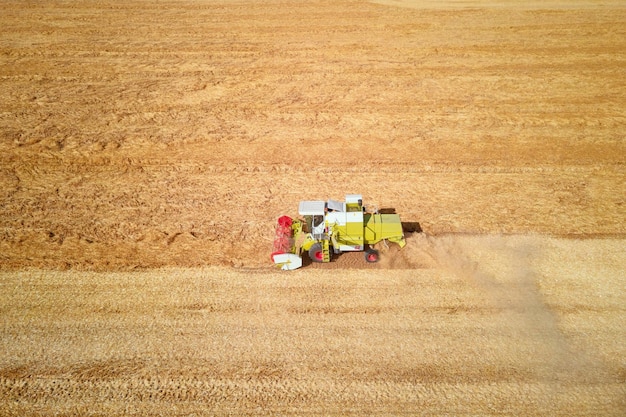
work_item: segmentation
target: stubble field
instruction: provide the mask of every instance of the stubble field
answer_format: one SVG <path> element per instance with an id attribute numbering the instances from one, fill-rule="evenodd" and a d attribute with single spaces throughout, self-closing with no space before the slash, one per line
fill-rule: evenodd
<path id="1" fill-rule="evenodd" d="M 625 247 L 626 132 L 626 10 L 617 2 L 530 2 L 523 9 L 510 2 L 292 2 L 186 1 L 7 2 L 0 20 L 0 415 L 253 415 L 389 415 L 422 414 L 481 415 L 622 415 L 626 412 Z M 281 214 L 295 214 L 299 200 L 335 198 L 355 192 L 381 208 L 394 207 L 406 223 L 419 224 L 424 233 L 410 233 L 406 249 L 389 248 L 380 264 L 365 266 L 357 256 L 343 255 L 330 265 L 316 265 L 291 273 L 278 273 L 268 264 L 275 220 Z"/>

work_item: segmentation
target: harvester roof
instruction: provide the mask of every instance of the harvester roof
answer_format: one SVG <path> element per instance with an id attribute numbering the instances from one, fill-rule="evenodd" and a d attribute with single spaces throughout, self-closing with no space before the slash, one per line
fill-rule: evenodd
<path id="1" fill-rule="evenodd" d="M 309 215 L 324 215 L 326 206 L 326 202 L 322 201 L 301 201 L 299 207 L 299 214 L 304 216 Z"/>

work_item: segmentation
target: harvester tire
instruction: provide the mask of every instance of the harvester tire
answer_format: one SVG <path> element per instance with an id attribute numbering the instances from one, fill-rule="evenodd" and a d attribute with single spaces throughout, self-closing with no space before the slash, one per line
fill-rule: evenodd
<path id="1" fill-rule="evenodd" d="M 310 259 L 314 262 L 323 262 L 323 249 L 321 243 L 315 243 L 309 250 L 308 252 Z"/>
<path id="2" fill-rule="evenodd" d="M 379 261 L 380 260 L 380 256 L 378 251 L 370 248 L 371 249 L 367 249 L 364 253 L 364 255 L 366 262 L 371 263 L 375 263 Z"/>

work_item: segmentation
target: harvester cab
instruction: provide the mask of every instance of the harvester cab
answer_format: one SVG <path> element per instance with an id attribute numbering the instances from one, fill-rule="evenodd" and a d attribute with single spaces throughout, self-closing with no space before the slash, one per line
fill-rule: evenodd
<path id="1" fill-rule="evenodd" d="M 370 212 L 364 208 L 361 194 L 348 194 L 344 203 L 334 200 L 324 201 L 301 201 L 299 207 L 299 214 L 303 219 L 294 219 L 288 216 L 279 217 L 271 258 L 276 265 L 285 270 L 297 269 L 302 266 L 302 252 L 306 251 L 312 262 L 330 262 L 332 253 L 337 254 L 349 251 L 364 251 L 366 262 L 378 262 L 380 253 L 371 247 L 380 241 L 391 241 L 404 248 L 405 242 L 401 222 L 398 214 L 380 214 L 376 211 Z"/>
<path id="2" fill-rule="evenodd" d="M 304 217 L 305 223 L 306 225 L 305 230 L 314 235 L 323 235 L 325 228 L 325 217 L 327 210 L 327 204 L 323 201 L 301 201 L 299 207 L 299 214 Z"/>

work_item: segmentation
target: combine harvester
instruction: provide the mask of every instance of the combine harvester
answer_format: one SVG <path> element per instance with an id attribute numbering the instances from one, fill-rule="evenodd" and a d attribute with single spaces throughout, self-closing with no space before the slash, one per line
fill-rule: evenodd
<path id="1" fill-rule="evenodd" d="M 299 213 L 305 220 L 283 216 L 279 218 L 271 257 L 274 263 L 284 270 L 292 270 L 302 267 L 302 252 L 305 251 L 313 262 L 331 262 L 331 251 L 336 254 L 351 251 L 364 251 L 365 261 L 372 263 L 379 260 L 379 252 L 371 247 L 380 241 L 396 242 L 402 249 L 406 244 L 399 215 L 395 214 L 380 214 L 377 210 L 369 211 L 364 208 L 361 195 L 352 194 L 346 196 L 346 202 L 330 201 L 301 201 L 299 207 Z"/>

